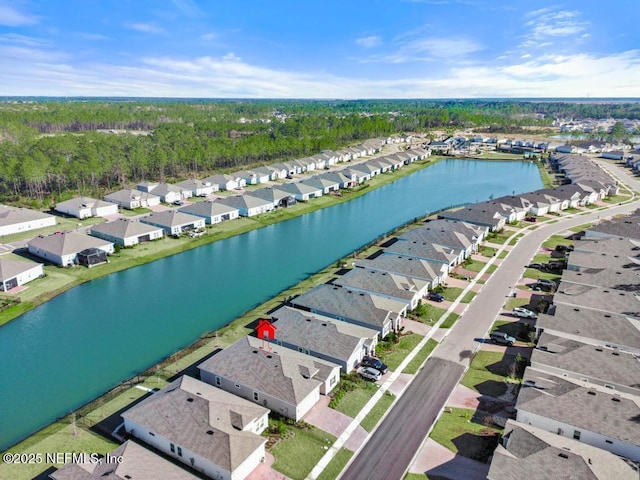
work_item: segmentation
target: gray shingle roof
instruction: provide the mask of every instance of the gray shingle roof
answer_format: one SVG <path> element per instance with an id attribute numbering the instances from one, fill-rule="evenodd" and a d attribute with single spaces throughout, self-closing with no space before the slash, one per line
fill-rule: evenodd
<path id="1" fill-rule="evenodd" d="M 375 330 L 339 321 L 335 319 L 288 307 L 282 307 L 271 314 L 276 329 L 276 339 L 305 348 L 313 352 L 318 352 L 334 358 L 346 361 L 353 353 L 359 347 L 367 340 L 372 339 L 378 336 L 378 332 Z"/>
<path id="2" fill-rule="evenodd" d="M 387 271 L 425 280 L 431 282 L 438 278 L 443 264 L 438 262 L 432 262 L 419 258 L 402 256 L 390 254 L 383 254 L 371 259 L 356 260 L 355 264 L 359 267 Z"/>
<path id="3" fill-rule="evenodd" d="M 292 405 L 296 405 L 329 378 L 334 368 L 340 368 L 335 364 L 321 360 L 278 345 L 270 345 L 270 349 L 262 350 L 262 340 L 248 336 L 243 338 L 201 363 L 197 368 L 226 378 L 252 389 L 282 400 Z"/>
<path id="4" fill-rule="evenodd" d="M 63 208 L 73 208 L 77 209 L 84 208 L 98 208 L 102 207 L 115 205 L 114 203 L 88 197 L 77 197 L 66 201 L 61 202 L 56 205 L 56 209 Z"/>
<path id="5" fill-rule="evenodd" d="M 362 268 L 355 268 L 342 276 L 335 279 L 333 283 L 340 286 L 357 290 L 364 290 L 408 301 L 412 300 L 417 296 L 419 291 L 423 290 L 429 284 L 426 281 L 398 274 Z"/>
<path id="6" fill-rule="evenodd" d="M 202 221 L 201 217 L 199 217 L 171 209 L 166 211 L 155 212 L 141 218 L 140 221 L 144 223 L 150 223 L 166 227 L 176 227 Z"/>
<path id="7" fill-rule="evenodd" d="M 632 293 L 621 290 L 616 290 L 612 288 L 602 288 L 565 282 L 560 282 L 557 290 L 554 296 L 553 304 L 564 304 L 578 307 L 582 309 L 594 309 L 612 313 L 622 314 L 640 318 L 640 298 Z"/>
<path id="8" fill-rule="evenodd" d="M 624 460 L 613 454 L 599 448 L 527 425 L 509 419 L 503 435 L 503 442 L 506 446 L 499 445 L 495 451 L 487 478 L 491 480 L 521 480 L 525 479 L 548 480 L 577 479 L 584 480 L 637 480 L 638 472 Z"/>
<path id="9" fill-rule="evenodd" d="M 456 222 L 442 219 L 427 223 L 426 225 L 412 229 L 399 235 L 398 238 L 409 241 L 414 241 L 422 243 L 429 243 L 465 250 L 469 248 L 474 242 L 473 237 L 464 231 L 469 229 L 456 228 L 456 224 L 461 224 L 464 222 Z"/>
<path id="10" fill-rule="evenodd" d="M 516 409 L 532 413 L 561 422 L 568 424 L 578 429 L 582 429 L 601 434 L 607 437 L 620 440 L 634 444 L 640 444 L 640 430 L 636 419 L 640 417 L 640 408 L 636 402 L 626 397 L 584 387 L 559 377 L 532 369 L 528 367 L 523 378 L 525 383 L 521 389 L 516 404 Z M 533 382 L 536 386 L 528 386 Z"/>
<path id="11" fill-rule="evenodd" d="M 537 348 L 532 351 L 531 364 L 534 368 L 543 369 L 545 365 L 580 374 L 601 380 L 606 383 L 613 383 L 637 389 L 640 394 L 640 362 L 634 355 L 611 349 L 598 347 L 547 333 L 543 333 L 538 341 Z"/>
<path id="12" fill-rule="evenodd" d="M 340 287 L 323 284 L 314 288 L 292 300 L 290 304 L 312 310 L 359 321 L 378 329 L 383 329 L 390 322 L 392 317 L 406 310 L 407 303 L 365 293 L 356 292 Z"/>
<path id="13" fill-rule="evenodd" d="M 124 218 L 121 218 L 114 221 L 97 224 L 92 226 L 89 233 L 100 233 L 115 237 L 122 238 L 145 235 L 155 231 L 162 230 L 157 227 L 142 223 L 136 220 Z"/>
<path id="14" fill-rule="evenodd" d="M 105 200 L 114 202 L 127 203 L 133 200 L 142 200 L 159 198 L 158 196 L 151 193 L 143 192 L 139 190 L 131 189 L 125 189 L 110 193 L 104 196 Z"/>
<path id="15" fill-rule="evenodd" d="M 226 205 L 216 200 L 214 201 L 207 200 L 203 202 L 196 202 L 189 205 L 178 208 L 178 211 L 188 214 L 193 215 L 206 217 L 210 217 L 218 215 L 223 215 L 232 212 L 237 212 L 238 208 Z"/>
<path id="16" fill-rule="evenodd" d="M 182 376 L 161 390 L 125 411 L 122 416 L 175 443 L 189 449 L 217 465 L 230 471 L 234 470 L 251 454 L 267 440 L 251 432 L 239 430 L 244 428 L 252 421 L 261 418 L 268 410 L 253 403 L 187 376 Z"/>
<path id="17" fill-rule="evenodd" d="M 438 214 L 438 218 L 443 218 L 457 220 L 480 225 L 487 225 L 495 229 L 504 219 L 500 213 L 501 209 L 496 205 L 489 202 L 481 202 L 458 210 L 443 212 Z"/>
<path id="18" fill-rule="evenodd" d="M 112 245 L 112 243 L 87 235 L 74 232 L 62 232 L 44 236 L 40 235 L 30 240 L 28 245 L 51 253 L 55 255 L 59 256 L 77 253 L 83 250 L 91 248 L 99 248 L 108 245 Z"/>
<path id="19" fill-rule="evenodd" d="M 86 463 L 81 466 L 75 463 L 65 465 L 49 475 L 55 480 L 193 480 L 197 478 L 181 468 L 166 460 L 162 457 L 130 440 L 108 454 L 112 458 L 121 457 L 121 463 L 113 462 Z"/>
<path id="20" fill-rule="evenodd" d="M 636 216 L 631 216 L 627 217 L 615 218 L 608 221 L 603 221 L 591 227 L 586 230 L 587 236 L 589 232 L 595 232 L 602 234 L 619 237 L 623 237 L 636 240 L 640 240 L 640 217 Z"/>
<path id="21" fill-rule="evenodd" d="M 440 245 L 435 245 L 428 242 L 421 242 L 405 240 L 400 240 L 392 245 L 385 248 L 385 252 L 393 254 L 397 254 L 436 261 L 448 264 L 452 264 L 460 253 L 460 250 L 456 250 L 451 248 Z"/>
<path id="22" fill-rule="evenodd" d="M 53 218 L 53 216 L 45 213 L 25 208 L 11 207 L 3 205 L 0 205 L 0 227 L 5 226 L 48 218 Z"/>
<path id="23" fill-rule="evenodd" d="M 218 201 L 223 204 L 236 208 L 241 209 L 248 209 L 255 208 L 267 205 L 273 204 L 273 202 L 249 195 L 235 195 L 235 196 L 220 198 Z"/>

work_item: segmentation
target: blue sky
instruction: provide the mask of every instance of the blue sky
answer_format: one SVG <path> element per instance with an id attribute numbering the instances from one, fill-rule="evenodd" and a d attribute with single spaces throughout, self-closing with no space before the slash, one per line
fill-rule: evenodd
<path id="1" fill-rule="evenodd" d="M 0 0 L 0 95 L 330 98 L 466 98 L 489 97 L 640 97 L 640 36 L 638 27 L 640 0 L 546 2 L 533 0 L 290 0 Z"/>

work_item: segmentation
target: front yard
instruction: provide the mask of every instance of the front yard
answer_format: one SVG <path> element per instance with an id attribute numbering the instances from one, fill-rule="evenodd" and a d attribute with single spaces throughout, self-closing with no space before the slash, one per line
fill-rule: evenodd
<path id="1" fill-rule="evenodd" d="M 522 376 L 525 364 L 524 361 L 518 361 L 515 355 L 508 355 L 501 352 L 484 351 L 480 350 L 476 354 L 471 364 L 469 369 L 461 381 L 462 384 L 483 395 L 494 397 L 498 397 L 507 391 L 507 381 L 518 383 Z"/>
<path id="2" fill-rule="evenodd" d="M 272 467 L 293 480 L 304 480 L 336 439 L 333 435 L 308 425 L 291 426 L 282 439 L 271 448 L 271 452 L 276 459 Z"/>

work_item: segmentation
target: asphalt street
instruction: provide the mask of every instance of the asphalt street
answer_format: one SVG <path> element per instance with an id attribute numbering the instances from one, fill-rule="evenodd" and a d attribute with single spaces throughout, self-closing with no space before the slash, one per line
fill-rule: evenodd
<path id="1" fill-rule="evenodd" d="M 353 460 L 340 478 L 347 480 L 369 479 L 400 480 L 410 465 L 411 461 L 425 439 L 439 413 L 469 364 L 474 353 L 479 347 L 516 283 L 521 277 L 525 268 L 548 237 L 579 225 L 595 222 L 604 217 L 629 213 L 640 207 L 640 199 L 627 204 L 613 206 L 605 211 L 590 212 L 569 218 L 561 218 L 555 223 L 539 224 L 519 240 L 497 270 L 483 286 L 465 313 L 436 348 L 429 359 L 379 427 Z M 599 162 L 632 188 L 640 190 L 640 183 L 625 169 L 609 162 Z"/>

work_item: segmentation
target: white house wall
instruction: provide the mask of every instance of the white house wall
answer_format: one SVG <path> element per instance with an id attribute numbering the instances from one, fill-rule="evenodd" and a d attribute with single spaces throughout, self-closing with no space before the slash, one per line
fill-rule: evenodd
<path id="1" fill-rule="evenodd" d="M 40 277 L 44 276 L 44 273 L 42 264 L 37 264 L 32 268 L 20 274 L 15 277 L 17 281 L 18 286 L 29 282 Z"/>
<path id="2" fill-rule="evenodd" d="M 574 438 L 574 431 L 580 431 L 580 442 L 629 458 L 635 461 L 640 461 L 640 445 L 634 445 L 621 440 L 608 437 L 598 433 L 587 430 L 520 409 L 518 409 L 517 414 L 516 421 L 542 429 L 572 439 Z M 611 442 L 607 444 L 607 440 Z"/>
<path id="3" fill-rule="evenodd" d="M 1 236 L 42 228 L 50 226 L 55 226 L 57 222 L 55 217 L 51 216 L 52 217 L 46 217 L 41 219 L 7 225 L 0 227 L 0 234 Z"/>

